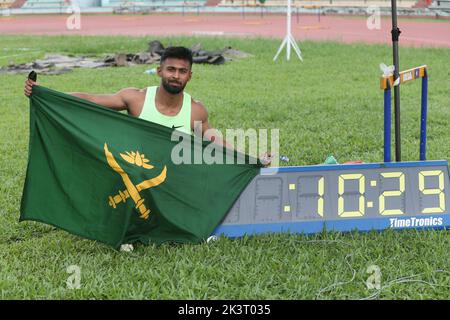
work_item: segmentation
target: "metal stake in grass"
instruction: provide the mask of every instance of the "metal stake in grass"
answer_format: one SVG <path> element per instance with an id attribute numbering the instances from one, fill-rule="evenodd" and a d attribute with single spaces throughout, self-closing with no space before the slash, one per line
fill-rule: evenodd
<path id="1" fill-rule="evenodd" d="M 393 61 L 395 69 L 394 70 L 394 83 L 398 79 L 399 75 L 399 61 L 398 46 L 399 36 L 401 32 L 397 25 L 397 13 L 396 0 L 391 0 L 392 18 L 392 30 L 391 30 L 393 46 Z M 395 128 L 395 149 L 396 161 L 401 161 L 401 146 L 400 123 L 400 88 L 397 84 L 394 88 L 394 106 Z"/>
<path id="2" fill-rule="evenodd" d="M 300 48 L 297 45 L 295 40 L 292 35 L 291 30 L 291 0 L 288 0 L 287 5 L 287 33 L 274 58 L 273 57 L 273 61 L 275 61 L 281 52 L 285 45 L 286 47 L 286 55 L 288 62 L 290 59 L 290 53 L 291 45 L 301 61 L 303 61 L 301 54 Z"/>

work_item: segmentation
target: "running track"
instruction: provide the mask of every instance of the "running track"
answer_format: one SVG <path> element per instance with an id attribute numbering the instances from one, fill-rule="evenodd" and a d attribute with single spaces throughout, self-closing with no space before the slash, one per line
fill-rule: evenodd
<path id="1" fill-rule="evenodd" d="M 81 30 L 67 30 L 66 21 L 69 15 L 25 16 L 0 17 L 0 34 L 73 35 L 128 35 L 133 36 L 156 35 L 211 35 L 284 38 L 286 30 L 285 15 L 266 15 L 261 18 L 259 14 L 243 17 L 239 15 L 198 15 L 156 14 L 154 15 L 81 15 Z M 319 23 L 317 15 L 310 15 L 300 14 L 299 21 L 294 13 L 292 19 L 292 32 L 295 38 L 300 41 L 305 40 L 324 41 L 329 40 L 347 43 L 359 42 L 391 44 L 390 34 L 391 22 L 389 17 L 381 18 L 381 30 L 368 30 L 365 17 L 327 16 L 322 16 Z M 400 40 L 402 46 L 426 47 L 443 47 L 450 48 L 450 21 L 399 19 L 399 26 L 402 32 Z"/>

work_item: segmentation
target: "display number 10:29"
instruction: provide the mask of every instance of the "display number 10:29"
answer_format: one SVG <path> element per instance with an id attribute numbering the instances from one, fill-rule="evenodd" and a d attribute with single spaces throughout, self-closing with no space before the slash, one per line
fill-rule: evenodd
<path id="1" fill-rule="evenodd" d="M 366 191 L 366 180 L 364 174 L 341 174 L 338 178 L 338 215 L 341 217 L 359 217 L 365 215 L 366 201 L 365 193 Z M 418 174 L 418 191 L 425 196 L 433 195 L 437 196 L 438 200 L 437 206 L 421 208 L 421 213 L 429 214 L 436 213 L 441 213 L 445 211 L 444 175 L 443 170 L 434 170 L 432 171 L 420 171 Z M 398 190 L 388 190 L 381 192 L 378 198 L 379 210 L 379 214 L 384 215 L 400 215 L 406 213 L 400 209 L 387 209 L 386 203 L 389 198 L 403 196 L 405 191 L 405 174 L 402 172 L 388 172 L 386 173 L 380 173 L 380 179 L 398 179 Z M 358 180 L 358 210 L 350 211 L 345 211 L 345 181 Z M 325 182 L 322 176 L 318 181 L 318 209 L 317 213 L 323 217 L 324 205 L 324 196 Z M 437 177 L 438 181 L 437 188 L 425 188 L 425 181 L 426 177 Z"/>

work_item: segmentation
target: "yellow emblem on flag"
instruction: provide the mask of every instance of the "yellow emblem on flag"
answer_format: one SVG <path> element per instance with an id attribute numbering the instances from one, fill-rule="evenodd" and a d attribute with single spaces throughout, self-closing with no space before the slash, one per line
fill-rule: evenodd
<path id="1" fill-rule="evenodd" d="M 125 190 L 119 190 L 118 194 L 109 197 L 109 205 L 115 209 L 121 202 L 125 203 L 130 196 L 133 200 L 136 208 L 139 212 L 142 219 L 148 219 L 150 213 L 150 209 L 148 209 L 144 203 L 144 201 L 139 192 L 159 185 L 165 181 L 167 174 L 167 168 L 165 165 L 162 171 L 158 176 L 151 179 L 145 180 L 135 185 L 131 180 L 129 176 L 122 168 L 115 159 L 113 154 L 109 150 L 106 142 L 104 145 L 105 156 L 110 167 L 121 176 L 126 188 Z M 146 156 L 137 151 L 135 152 L 125 152 L 126 154 L 120 154 L 123 159 L 129 163 L 148 169 L 152 169 L 155 167 L 147 163 L 150 161 L 144 157 Z"/>
<path id="2" fill-rule="evenodd" d="M 145 158 L 145 154 L 140 154 L 139 151 L 135 151 L 137 152 L 126 152 L 126 155 L 121 153 L 120 154 L 123 159 L 129 163 L 134 164 L 138 166 L 141 166 L 147 169 L 151 169 L 155 168 L 153 166 L 148 164 L 149 160 Z"/>

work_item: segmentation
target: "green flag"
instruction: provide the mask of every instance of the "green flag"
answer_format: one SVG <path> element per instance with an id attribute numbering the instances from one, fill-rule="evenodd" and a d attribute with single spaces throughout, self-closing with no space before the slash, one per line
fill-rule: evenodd
<path id="1" fill-rule="evenodd" d="M 226 164 L 226 153 L 222 154 L 224 164 L 199 164 L 187 163 L 175 164 L 171 154 L 180 147 L 180 142 L 171 140 L 173 129 L 117 112 L 75 97 L 35 85 L 30 101 L 30 136 L 28 164 L 20 211 L 20 220 L 31 220 L 44 222 L 85 238 L 97 240 L 118 248 L 121 244 L 138 242 L 158 244 L 169 241 L 185 243 L 197 243 L 207 238 L 222 220 L 247 185 L 259 172 L 260 164 L 250 164 L 254 158 L 232 151 L 233 164 Z M 188 135 L 178 133 L 186 148 L 182 149 L 183 158 L 194 159 L 195 152 L 203 152 L 212 146 L 205 142 L 198 144 L 186 143 Z M 237 164 L 239 156 L 245 159 L 245 164 Z"/>

